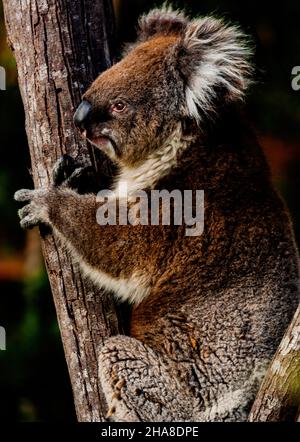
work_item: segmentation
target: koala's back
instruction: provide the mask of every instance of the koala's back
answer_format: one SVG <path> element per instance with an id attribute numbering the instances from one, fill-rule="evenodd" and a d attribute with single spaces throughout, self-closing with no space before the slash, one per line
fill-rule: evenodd
<path id="1" fill-rule="evenodd" d="M 179 235 L 177 241 L 162 245 L 168 250 L 168 267 L 161 275 L 148 298 L 132 311 L 131 335 L 165 356 L 166 363 L 179 372 L 179 377 L 185 378 L 194 403 L 190 420 L 225 421 L 245 420 L 254 399 L 263 376 L 296 309 L 299 301 L 299 261 L 289 216 L 283 203 L 273 188 L 266 171 L 263 156 L 259 159 L 262 182 L 260 178 L 234 198 L 231 192 L 226 196 L 226 190 L 207 192 L 204 235 L 192 239 Z M 194 170 L 190 168 L 187 173 L 199 185 L 196 177 L 202 175 L 199 162 L 195 161 Z M 181 169 L 179 182 L 185 182 Z M 222 188 L 226 188 L 226 180 L 222 180 Z M 237 188 L 243 186 L 237 181 Z"/>

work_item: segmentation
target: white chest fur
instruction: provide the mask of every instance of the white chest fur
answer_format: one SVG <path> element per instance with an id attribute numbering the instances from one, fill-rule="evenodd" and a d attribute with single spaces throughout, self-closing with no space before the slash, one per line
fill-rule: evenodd
<path id="1" fill-rule="evenodd" d="M 137 272 L 133 273 L 129 278 L 115 278 L 105 273 L 100 270 L 96 269 L 85 263 L 80 263 L 80 267 L 81 267 L 85 275 L 91 279 L 96 285 L 108 291 L 112 291 L 119 299 L 123 301 L 127 301 L 131 303 L 138 304 L 142 302 L 150 293 L 150 287 L 148 283 L 148 278 Z"/>

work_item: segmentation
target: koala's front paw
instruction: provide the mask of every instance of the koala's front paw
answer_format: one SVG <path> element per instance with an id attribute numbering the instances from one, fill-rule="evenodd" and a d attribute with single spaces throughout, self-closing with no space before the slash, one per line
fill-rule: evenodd
<path id="1" fill-rule="evenodd" d="M 70 156 L 68 155 L 62 155 L 55 164 L 53 168 L 52 173 L 53 183 L 55 187 L 58 187 L 62 185 L 72 174 L 76 168 L 75 160 Z"/>
<path id="2" fill-rule="evenodd" d="M 44 189 L 30 190 L 26 189 L 22 189 L 15 193 L 14 197 L 16 201 L 23 202 L 31 201 L 31 202 L 18 211 L 18 214 L 20 218 L 20 224 L 22 228 L 26 229 L 30 229 L 40 224 L 49 224 L 48 209 L 46 201 L 46 196 L 49 191 Z"/>
<path id="3" fill-rule="evenodd" d="M 62 187 L 69 188 L 76 191 L 81 194 L 93 192 L 95 180 L 95 172 L 92 166 L 79 166 L 72 157 L 67 155 L 63 155 L 56 163 L 53 169 L 53 182 L 55 187 Z"/>

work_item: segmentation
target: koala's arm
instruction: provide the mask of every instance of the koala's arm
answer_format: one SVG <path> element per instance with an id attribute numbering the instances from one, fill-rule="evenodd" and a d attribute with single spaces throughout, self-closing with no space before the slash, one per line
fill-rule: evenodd
<path id="1" fill-rule="evenodd" d="M 187 367 L 183 364 L 178 366 L 172 361 L 133 338 L 122 336 L 118 336 L 108 340 L 100 355 L 99 364 L 99 377 L 109 406 L 108 419 L 122 421 L 161 421 L 186 420 L 194 411 L 194 402 L 190 400 L 190 395 L 185 384 L 177 386 L 175 395 L 176 376 L 172 372 L 182 372 L 182 376 L 187 377 Z M 145 261 L 149 255 L 150 244 L 150 238 L 144 237 L 139 244 L 139 255 L 134 245 L 135 241 L 128 238 L 128 234 L 135 231 L 135 226 L 101 226 L 97 224 L 96 215 L 98 204 L 95 195 L 81 195 L 70 189 L 52 187 L 48 189 L 28 190 L 24 189 L 16 192 L 15 199 L 22 202 L 31 201 L 19 211 L 22 227 L 29 228 L 39 224 L 45 224 L 51 226 L 54 232 L 58 236 L 71 247 L 73 254 L 78 255 L 82 260 L 90 265 L 104 270 L 119 271 L 115 264 L 120 262 L 120 268 L 124 267 L 123 259 L 121 254 L 135 257 L 135 266 L 139 256 Z M 122 245 L 119 257 L 116 256 L 116 245 L 119 241 Z"/>
<path id="2" fill-rule="evenodd" d="M 135 226 L 127 225 L 121 226 L 99 225 L 97 221 L 97 210 L 100 206 L 94 194 L 81 195 L 69 188 L 52 187 L 47 189 L 28 190 L 24 189 L 17 192 L 15 196 L 15 200 L 23 202 L 30 201 L 19 212 L 22 228 L 30 228 L 40 224 L 45 224 L 51 227 L 56 235 L 63 241 L 76 256 L 91 266 L 111 274 L 112 272 L 117 275 L 121 270 L 129 273 L 135 268 L 144 265 L 142 264 L 151 254 L 151 238 L 154 234 L 157 242 L 164 229 L 156 228 L 154 232 L 146 226 Z M 143 231 L 141 236 L 141 228 Z"/>

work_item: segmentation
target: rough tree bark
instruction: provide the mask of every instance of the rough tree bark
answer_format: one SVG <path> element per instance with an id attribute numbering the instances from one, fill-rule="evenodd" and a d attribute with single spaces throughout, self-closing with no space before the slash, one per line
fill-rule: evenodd
<path id="1" fill-rule="evenodd" d="M 47 186 L 50 182 L 52 166 L 62 154 L 67 153 L 75 157 L 79 157 L 86 162 L 93 161 L 91 150 L 80 138 L 73 125 L 73 114 L 80 101 L 82 93 L 101 71 L 110 66 L 113 54 L 114 18 L 111 0 L 3 0 L 9 42 L 17 61 L 19 81 L 26 117 L 26 126 L 32 162 L 32 170 L 35 187 Z M 78 421 L 100 421 L 104 419 L 106 405 L 98 383 L 97 366 L 97 355 L 105 337 L 121 332 L 120 316 L 113 302 L 82 279 L 78 269 L 72 265 L 66 252 L 60 248 L 56 241 L 50 234 L 43 238 L 43 251 L 54 299 L 73 391 Z"/>
<path id="2" fill-rule="evenodd" d="M 300 418 L 300 306 L 299 306 L 291 323 L 276 353 L 264 379 L 249 416 L 249 421 L 295 421 Z"/>

